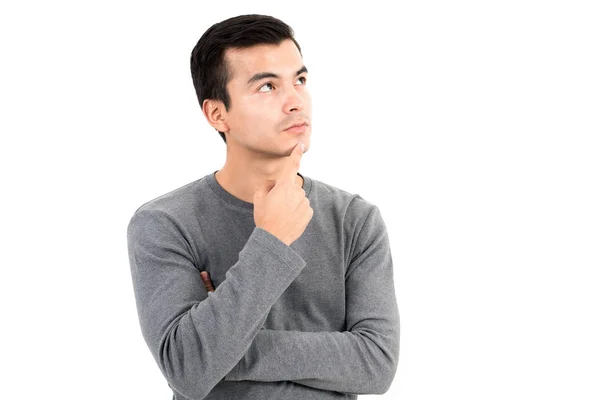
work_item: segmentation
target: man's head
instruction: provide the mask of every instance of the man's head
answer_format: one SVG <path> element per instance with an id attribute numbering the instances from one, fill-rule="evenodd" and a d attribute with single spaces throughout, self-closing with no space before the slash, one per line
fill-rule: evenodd
<path id="1" fill-rule="evenodd" d="M 306 87 L 307 71 L 303 61 L 300 47 L 293 36 L 293 31 L 287 24 L 273 17 L 261 15 L 243 15 L 225 20 L 210 27 L 202 36 L 191 53 L 191 73 L 197 96 L 203 112 L 209 122 L 219 133 L 228 146 L 243 147 L 250 151 L 259 152 L 264 156 L 278 156 L 289 155 L 290 150 L 300 141 L 308 148 L 311 126 L 311 99 Z M 289 126 L 303 121 L 309 124 L 304 132 L 299 133 L 286 130 Z"/>

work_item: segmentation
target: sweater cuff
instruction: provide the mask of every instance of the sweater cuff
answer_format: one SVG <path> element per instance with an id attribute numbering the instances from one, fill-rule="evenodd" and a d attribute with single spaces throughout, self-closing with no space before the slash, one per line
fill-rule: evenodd
<path id="1" fill-rule="evenodd" d="M 279 256 L 286 265 L 292 269 L 302 269 L 306 264 L 303 258 L 289 246 L 271 233 L 259 227 L 255 227 L 248 240 L 255 240 L 261 243 L 274 253 Z"/>

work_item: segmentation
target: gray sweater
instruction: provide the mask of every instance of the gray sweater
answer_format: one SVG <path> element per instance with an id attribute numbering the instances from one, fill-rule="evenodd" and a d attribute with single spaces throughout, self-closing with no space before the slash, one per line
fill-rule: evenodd
<path id="1" fill-rule="evenodd" d="M 356 399 L 358 394 L 381 394 L 387 391 L 395 375 L 398 363 L 400 324 L 394 286 L 392 257 L 386 228 L 379 209 L 357 194 L 352 194 L 303 175 L 304 189 L 314 213 L 304 233 L 289 246 L 267 231 L 254 226 L 253 205 L 230 194 L 216 181 L 215 172 L 145 203 L 136 210 L 127 227 L 128 252 L 135 298 L 142 335 L 176 399 Z M 199 271 L 209 271 L 215 290 L 207 293 Z"/>

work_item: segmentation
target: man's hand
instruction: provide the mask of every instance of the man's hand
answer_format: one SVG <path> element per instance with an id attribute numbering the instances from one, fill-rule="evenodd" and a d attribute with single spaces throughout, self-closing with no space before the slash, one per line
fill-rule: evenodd
<path id="1" fill-rule="evenodd" d="M 202 281 L 203 281 L 208 292 L 214 292 L 215 290 L 211 280 L 207 271 L 203 271 L 199 274 L 201 274 Z"/>
<path id="2" fill-rule="evenodd" d="M 254 194 L 254 219 L 256 227 L 262 228 L 289 246 L 302 235 L 313 216 L 313 210 L 303 188 L 297 184 L 297 175 L 304 149 L 304 145 L 298 142 L 289 156 L 284 157 L 284 165 L 278 177 L 274 180 L 264 181 Z"/>

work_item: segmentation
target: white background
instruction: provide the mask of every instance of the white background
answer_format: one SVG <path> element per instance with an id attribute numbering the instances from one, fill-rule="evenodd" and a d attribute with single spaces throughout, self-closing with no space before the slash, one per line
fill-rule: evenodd
<path id="1" fill-rule="evenodd" d="M 600 72 L 600 15 L 593 1 L 433 1 L 352 3 L 255 1 L 242 6 L 230 1 L 3 2 L 0 8 L 0 69 L 2 211 L 2 381 L 0 398 L 123 399 L 170 400 L 171 393 L 143 340 L 137 319 L 126 247 L 126 227 L 133 212 L 142 203 L 199 178 L 223 166 L 226 145 L 200 112 L 189 71 L 189 53 L 204 31 L 214 23 L 241 13 L 271 14 L 291 25 L 303 50 L 313 102 L 313 129 L 310 151 L 303 156 L 301 173 L 359 195 L 380 206 L 391 240 L 401 324 L 400 364 L 391 389 L 383 396 L 358 396 L 362 399 L 596 399 L 600 398 Z"/>

